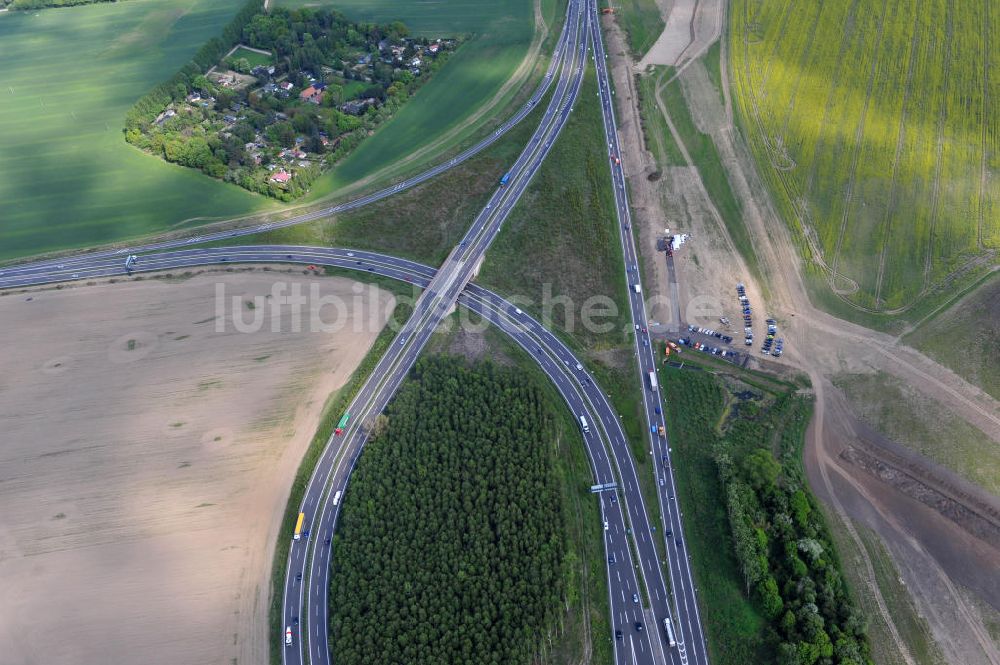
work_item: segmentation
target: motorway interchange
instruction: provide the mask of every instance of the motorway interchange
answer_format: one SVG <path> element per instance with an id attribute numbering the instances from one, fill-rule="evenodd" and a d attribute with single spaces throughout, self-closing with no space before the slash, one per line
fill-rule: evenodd
<path id="1" fill-rule="evenodd" d="M 640 284 L 622 163 L 595 0 L 569 0 L 565 24 L 549 69 L 529 102 L 489 137 L 452 159 L 413 178 L 357 200 L 276 223 L 126 249 L 90 253 L 63 259 L 30 263 L 0 270 L 0 289 L 122 274 L 126 256 L 140 255 L 132 270 L 144 272 L 226 262 L 286 262 L 323 264 L 364 271 L 414 283 L 423 289 L 411 315 L 348 409 L 353 418 L 343 434 L 328 441 L 308 485 L 301 506 L 308 535 L 291 543 L 287 565 L 282 616 L 284 626 L 292 630 L 292 645 L 282 650 L 285 664 L 327 665 L 331 659 L 327 639 L 330 544 L 341 504 L 332 497 L 344 491 L 367 436 L 363 423 L 384 410 L 435 329 L 457 303 L 489 319 L 536 359 L 575 415 L 588 423 L 582 429 L 596 484 L 614 484 L 617 490 L 598 493 L 603 517 L 614 658 L 616 664 L 709 662 L 676 495 L 668 438 L 659 433 L 665 425 L 657 386 L 644 378 L 656 368 L 654 347 L 641 343 L 648 324 L 640 290 L 629 289 L 629 297 L 646 419 L 650 424 L 650 446 L 661 518 L 659 526 L 651 523 L 620 416 L 576 357 L 550 331 L 498 295 L 470 283 L 486 251 L 541 164 L 572 110 L 582 82 L 588 44 L 594 56 L 628 284 Z M 370 203 L 429 179 L 490 145 L 520 120 L 543 98 L 558 77 L 553 95 L 532 138 L 466 234 L 439 269 L 376 253 L 317 247 L 257 246 L 214 248 L 181 247 L 313 220 Z M 668 592 L 665 565 L 673 595 Z M 664 622 L 670 618 L 670 637 Z"/>

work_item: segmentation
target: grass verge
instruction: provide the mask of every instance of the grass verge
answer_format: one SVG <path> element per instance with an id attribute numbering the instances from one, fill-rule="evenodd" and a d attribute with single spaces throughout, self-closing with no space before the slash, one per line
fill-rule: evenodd
<path id="1" fill-rule="evenodd" d="M 589 67 L 572 116 L 488 252 L 477 282 L 514 298 L 549 327 L 565 331 L 580 345 L 593 350 L 621 348 L 627 341 L 628 322 L 623 261 L 615 225 L 614 201 L 594 74 Z M 582 319 L 589 309 L 595 325 L 587 325 Z"/>
<path id="2" fill-rule="evenodd" d="M 725 412 L 726 400 L 714 377 L 707 372 L 667 368 L 660 372 L 667 411 L 667 424 L 670 437 L 679 504 L 684 506 L 685 524 L 698 526 L 686 529 L 686 545 L 697 582 L 699 605 L 712 662 L 722 665 L 743 665 L 747 663 L 768 662 L 761 637 L 767 622 L 747 597 L 734 546 L 725 505 L 725 494 L 712 453 L 718 434 L 716 427 Z"/>
<path id="3" fill-rule="evenodd" d="M 852 657 L 862 663 L 869 647 L 860 618 L 849 600 L 850 586 L 841 579 L 842 566 L 830 539 L 830 531 L 806 488 L 802 466 L 802 445 L 813 405 L 792 386 L 766 391 L 743 381 L 744 372 L 733 366 L 713 370 L 707 363 L 683 368 L 669 366 L 661 372 L 679 491 L 686 509 L 687 535 L 712 662 L 735 665 L 750 662 L 788 662 L 789 651 L 803 649 L 817 653 L 810 644 L 825 643 L 833 655 L 832 639 L 823 632 L 807 639 L 798 622 L 803 620 L 802 607 L 816 607 L 825 618 L 824 629 L 836 638 L 838 658 Z M 814 587 L 820 600 L 801 592 L 803 585 Z M 760 581 L 771 579 L 771 593 Z M 814 552 L 807 556 L 803 543 Z"/>

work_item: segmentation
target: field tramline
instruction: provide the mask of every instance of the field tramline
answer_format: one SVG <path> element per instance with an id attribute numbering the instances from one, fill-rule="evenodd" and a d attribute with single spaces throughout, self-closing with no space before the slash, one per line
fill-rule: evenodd
<path id="1" fill-rule="evenodd" d="M 832 0 L 822 3 L 799 3 L 788 0 L 734 0 L 729 38 L 736 103 L 753 152 L 785 218 L 800 233 L 809 254 L 839 298 L 867 312 L 900 312 L 971 264 L 991 260 L 1000 245 L 1000 178 L 1000 115 L 996 111 L 999 77 L 990 71 L 1000 65 L 1000 52 L 990 38 L 1000 30 L 1000 13 L 989 1 Z"/>

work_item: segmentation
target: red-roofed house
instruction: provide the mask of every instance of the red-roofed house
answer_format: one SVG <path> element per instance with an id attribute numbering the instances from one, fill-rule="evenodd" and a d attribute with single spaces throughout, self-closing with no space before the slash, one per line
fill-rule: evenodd
<path id="1" fill-rule="evenodd" d="M 301 92 L 299 96 L 302 101 L 310 102 L 318 105 L 322 100 L 324 93 L 322 89 L 317 89 L 313 86 L 309 86 Z"/>
<path id="2" fill-rule="evenodd" d="M 282 169 L 276 173 L 271 176 L 270 181 L 278 183 L 286 183 L 292 178 L 291 174 Z"/>

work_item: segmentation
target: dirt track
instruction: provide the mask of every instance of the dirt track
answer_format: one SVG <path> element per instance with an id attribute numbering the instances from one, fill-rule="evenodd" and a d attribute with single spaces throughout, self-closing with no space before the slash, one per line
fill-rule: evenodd
<path id="1" fill-rule="evenodd" d="M 1000 570 L 1000 543 L 961 516 L 989 514 L 997 499 L 974 487 L 968 493 L 954 492 L 953 477 L 915 455 L 908 456 L 902 467 L 893 452 L 860 424 L 825 378 L 842 371 L 885 370 L 937 401 L 1000 443 L 1000 404 L 947 369 L 891 337 L 836 318 L 811 306 L 802 280 L 800 258 L 783 222 L 776 216 L 742 140 L 734 126 L 727 89 L 722 104 L 701 61 L 687 63 L 680 80 L 698 127 L 712 135 L 735 194 L 740 201 L 766 282 L 755 285 L 693 169 L 680 167 L 668 170 L 658 185 L 663 208 L 645 210 L 644 219 L 693 233 L 693 240 L 674 260 L 680 274 L 682 305 L 687 321 L 718 328 L 718 315 L 730 315 L 735 309 L 733 283 L 744 280 L 758 312 L 763 310 L 762 286 L 767 286 L 767 313 L 775 316 L 788 345 L 784 364 L 803 369 L 810 375 L 817 393 L 816 419 L 807 441 L 806 462 L 812 485 L 840 514 L 863 521 L 880 533 L 949 662 L 1000 664 L 1000 656 L 976 609 L 963 598 L 962 584 L 1000 608 L 1000 590 L 994 571 Z M 638 169 L 628 162 L 633 192 L 649 188 L 638 176 L 655 167 L 639 136 L 623 125 L 624 154 L 641 156 Z M 870 574 L 872 583 L 868 591 L 874 598 L 904 659 L 912 663 Z M 625 62 L 611 63 L 618 90 L 629 84 L 629 64 L 613 46 L 609 51 Z M 709 303 L 702 316 L 691 316 L 693 300 Z M 658 197 L 648 192 L 638 197 L 643 206 L 653 206 Z M 619 106 L 632 105 L 629 96 L 619 96 Z M 622 108 L 620 114 L 627 117 L 634 110 Z M 611 45 L 619 38 L 612 29 Z M 728 78 L 723 57 L 723 79 Z M 658 275 L 654 290 L 662 287 Z"/>
<path id="2" fill-rule="evenodd" d="M 379 330 L 347 326 L 339 333 L 237 332 L 232 324 L 216 332 L 215 285 L 221 283 L 244 300 L 269 292 L 274 279 L 320 285 L 322 293 L 353 297 L 350 280 L 277 273 L 207 273 L 185 281 L 147 280 L 0 296 L 0 344 L 6 349 L 0 383 L 0 587 L 0 660 L 4 665 L 126 663 L 145 665 L 267 663 L 267 617 L 271 551 L 292 477 L 315 428 L 324 401 L 353 371 Z M 378 291 L 359 314 L 377 311 L 375 322 L 385 322 L 391 297 Z"/>

